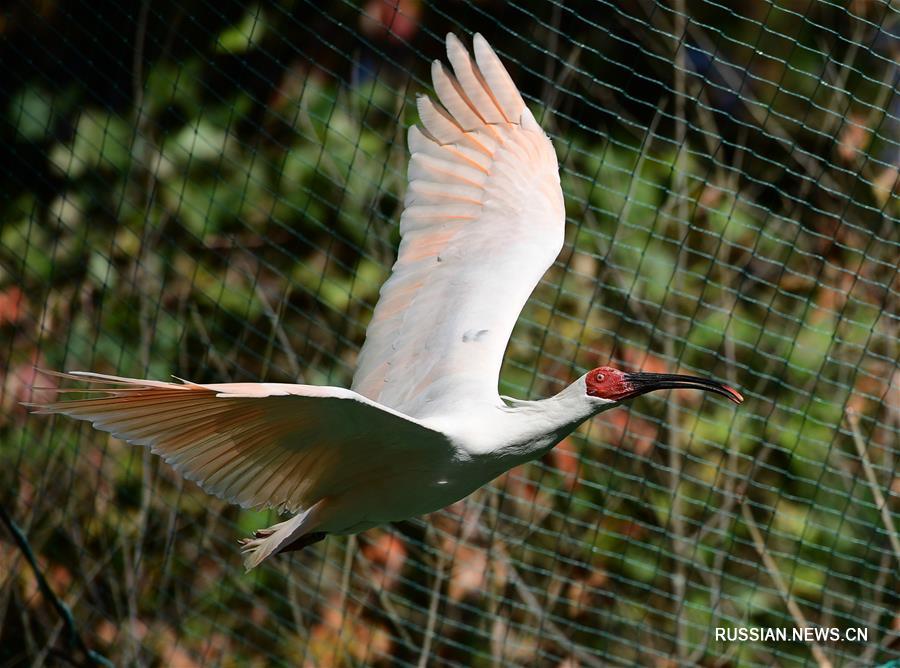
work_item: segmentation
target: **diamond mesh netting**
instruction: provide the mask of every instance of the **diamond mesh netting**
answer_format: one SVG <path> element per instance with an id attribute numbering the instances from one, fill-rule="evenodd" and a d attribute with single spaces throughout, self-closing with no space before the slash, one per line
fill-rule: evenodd
<path id="1" fill-rule="evenodd" d="M 376 0 L 365 2 L 69 2 L 13 3 L 0 18 L 0 208 L 0 665 L 235 665 L 871 665 L 900 660 L 897 433 L 900 429 L 900 240 L 896 186 L 900 162 L 899 19 L 895 4 L 878 0 L 719 3 L 709 0 L 540 2 Z M 504 363 L 500 392 L 522 398 L 548 397 L 593 366 L 709 374 L 739 387 L 747 400 L 740 408 L 692 392 L 649 396 L 590 420 L 543 459 L 516 469 L 444 511 L 282 555 L 245 575 L 235 539 L 276 520 L 274 513 L 243 510 L 206 495 L 147 452 L 68 419 L 27 416 L 30 385 L 48 384 L 34 369 L 86 369 L 135 377 L 349 384 L 378 292 L 395 258 L 407 163 L 406 128 L 416 122 L 415 95 L 430 92 L 429 68 L 449 32 L 486 35 L 558 151 L 567 212 L 566 246 L 533 295 L 516 326 Z M 715 630 L 805 628 L 838 632 L 785 642 L 765 636 L 723 641 Z"/>

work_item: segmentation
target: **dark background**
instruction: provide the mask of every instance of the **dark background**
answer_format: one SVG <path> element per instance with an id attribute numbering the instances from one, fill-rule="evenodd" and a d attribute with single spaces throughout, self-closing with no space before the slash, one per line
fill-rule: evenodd
<path id="1" fill-rule="evenodd" d="M 542 664 L 863 665 L 897 656 L 897 438 L 900 421 L 898 382 L 897 14 L 885 3 L 540 2 L 131 3 L 50 1 L 7 5 L 0 21 L 0 503 L 22 530 L 52 591 L 70 606 L 78 637 L 118 665 L 402 665 Z M 507 353 L 500 390 L 524 398 L 547 397 L 592 366 L 707 373 L 731 381 L 748 399 L 737 411 L 718 399 L 682 396 L 643 399 L 588 423 L 541 462 L 519 468 L 449 510 L 349 539 L 335 538 L 244 576 L 234 539 L 275 518 L 225 505 L 180 480 L 153 457 L 79 424 L 29 416 L 17 402 L 30 399 L 36 366 L 199 381 L 260 380 L 348 385 L 374 302 L 394 258 L 406 167 L 405 129 L 416 120 L 414 97 L 429 90 L 428 69 L 447 32 L 484 34 L 504 61 L 558 150 L 569 219 L 566 247 L 526 308 Z M 0 665 L 86 663 L 7 530 L 0 531 Z M 714 627 L 807 625 L 868 628 L 869 643 L 716 643 Z"/>

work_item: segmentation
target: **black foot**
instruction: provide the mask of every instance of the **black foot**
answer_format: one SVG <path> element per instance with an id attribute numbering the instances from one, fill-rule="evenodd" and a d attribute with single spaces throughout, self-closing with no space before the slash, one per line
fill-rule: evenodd
<path id="1" fill-rule="evenodd" d="M 326 532 L 312 532 L 301 537 L 278 550 L 278 553 L 300 550 L 308 546 L 321 541 L 327 536 Z"/>

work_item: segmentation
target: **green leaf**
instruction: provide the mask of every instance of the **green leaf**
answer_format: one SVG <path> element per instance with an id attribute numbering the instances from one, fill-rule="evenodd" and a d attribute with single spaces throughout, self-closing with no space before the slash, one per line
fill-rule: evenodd
<path id="1" fill-rule="evenodd" d="M 196 116 L 200 113 L 201 88 L 203 65 L 197 58 L 175 64 L 166 62 L 156 65 L 149 71 L 144 89 L 146 104 L 145 113 L 155 115 L 167 107 L 176 106 L 182 107 L 181 111 L 188 117 Z"/>
<path id="2" fill-rule="evenodd" d="M 39 283 L 49 282 L 53 272 L 53 260 L 47 251 L 53 247 L 49 241 L 50 237 L 42 226 L 30 218 L 24 218 L 19 220 L 0 226 L 0 251 L 14 258 L 16 269 L 23 268 L 23 276 L 16 276 L 14 280 L 18 283 L 24 278 Z"/>
<path id="3" fill-rule="evenodd" d="M 788 365 L 792 373 L 804 379 L 810 375 L 818 373 L 822 367 L 836 333 L 836 319 L 834 314 L 824 312 L 814 307 L 809 309 L 807 317 L 795 339 L 788 358 Z"/>
<path id="4" fill-rule="evenodd" d="M 250 51 L 258 45 L 265 33 L 266 25 L 264 13 L 258 5 L 252 5 L 239 23 L 224 30 L 218 37 L 214 46 L 216 53 L 242 54 Z"/>
<path id="5" fill-rule="evenodd" d="M 57 144 L 51 148 L 49 155 L 50 164 L 60 173 L 75 179 L 94 169 L 102 168 L 123 172 L 129 164 L 131 152 L 131 132 L 130 125 L 120 117 L 95 109 L 86 109 L 79 115 L 73 140 L 67 144 Z"/>
<path id="6" fill-rule="evenodd" d="M 163 150 L 164 158 L 177 166 L 184 167 L 198 163 L 218 161 L 229 145 L 229 136 L 224 128 L 213 124 L 204 117 L 198 117 L 186 125 L 179 131 L 165 142 Z"/>
<path id="7" fill-rule="evenodd" d="M 10 125 L 14 128 L 17 135 L 26 141 L 39 142 L 48 136 L 51 124 L 53 113 L 51 96 L 44 89 L 31 85 L 27 85 L 18 92 L 11 100 L 8 113 Z"/>

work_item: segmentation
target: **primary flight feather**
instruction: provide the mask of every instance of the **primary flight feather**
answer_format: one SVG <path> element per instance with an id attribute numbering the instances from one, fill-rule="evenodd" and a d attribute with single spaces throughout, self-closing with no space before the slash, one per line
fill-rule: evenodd
<path id="1" fill-rule="evenodd" d="M 400 222 L 401 244 L 390 278 L 385 282 L 366 335 L 351 389 L 279 383 L 174 384 L 83 372 L 56 375 L 89 382 L 85 398 L 29 405 L 38 413 L 59 413 L 81 420 L 132 444 L 144 445 L 210 494 L 246 507 L 274 507 L 293 516 L 243 541 L 246 568 L 253 568 L 271 554 L 302 548 L 330 534 L 356 533 L 373 526 L 435 511 L 460 499 L 512 467 L 544 454 L 590 416 L 654 389 L 691 388 L 712 391 L 740 404 L 740 393 L 714 380 L 673 374 L 626 373 L 610 367 L 595 368 L 554 397 L 539 401 L 502 401 L 497 390 L 503 356 L 518 315 L 538 281 L 557 256 L 563 243 L 565 215 L 555 152 L 496 54 L 481 35 L 474 36 L 474 59 L 454 34 L 445 41 L 452 73 L 436 60 L 431 72 L 438 102 L 423 96 L 417 100 L 422 126 L 409 129 L 409 185 Z"/>

